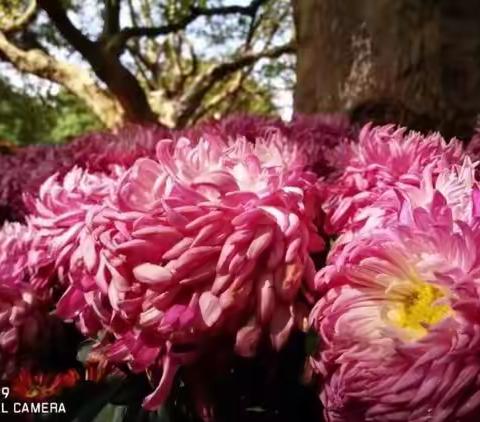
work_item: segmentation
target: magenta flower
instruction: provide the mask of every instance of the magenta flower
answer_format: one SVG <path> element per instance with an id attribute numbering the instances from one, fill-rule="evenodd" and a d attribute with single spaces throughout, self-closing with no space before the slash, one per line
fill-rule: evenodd
<path id="1" fill-rule="evenodd" d="M 472 225 L 456 219 L 460 210 L 449 206 L 448 191 L 445 197 L 437 188 L 432 205 L 415 207 L 407 197 L 403 199 L 397 223 L 356 236 L 340 255 L 330 258 L 330 264 L 318 273 L 316 282 L 326 293 L 312 311 L 310 319 L 314 328 L 321 336 L 322 344 L 312 360 L 313 367 L 325 379 L 321 394 L 327 421 L 349 422 L 432 421 L 475 421 L 480 407 L 480 359 L 478 355 L 480 344 L 480 305 L 479 290 L 480 258 L 478 254 L 479 226 L 469 215 Z M 476 193 L 470 191 L 470 202 L 475 202 Z"/>
<path id="2" fill-rule="evenodd" d="M 161 126 L 153 125 L 143 125 L 128 124 L 115 132 L 95 132 L 76 138 L 71 142 L 63 146 L 65 153 L 72 157 L 73 162 L 79 167 L 87 169 L 92 172 L 101 172 L 108 173 L 113 167 L 117 166 L 130 167 L 139 157 L 155 157 L 155 152 L 156 144 L 162 139 L 169 136 L 169 131 Z"/>
<path id="3" fill-rule="evenodd" d="M 240 115 L 216 121 L 206 122 L 188 130 L 174 131 L 153 125 L 149 126 L 128 125 L 113 133 L 105 132 L 96 132 L 79 137 L 66 144 L 58 146 L 32 146 L 20 148 L 10 155 L 0 155 L 0 167 L 3 171 L 0 177 L 0 222 L 6 220 L 23 221 L 28 213 L 23 200 L 23 194 L 35 196 L 41 184 L 53 174 L 58 173 L 60 178 L 73 167 L 77 166 L 93 172 L 109 173 L 115 165 L 129 167 L 139 158 L 144 157 L 154 158 L 156 146 L 161 139 L 168 138 L 178 139 L 185 136 L 196 142 L 201 138 L 214 137 L 224 141 L 232 141 L 244 137 L 252 143 L 260 138 L 265 139 L 276 137 L 283 143 L 288 153 L 308 164 L 319 175 L 325 176 L 342 166 L 339 153 L 345 150 L 336 146 L 350 136 L 350 128 L 346 121 L 340 117 L 319 115 L 314 117 L 295 116 L 292 122 L 284 123 L 280 119 L 245 115 Z"/>
<path id="4" fill-rule="evenodd" d="M 245 114 L 236 115 L 225 117 L 219 120 L 209 120 L 202 122 L 191 128 L 184 130 L 172 131 L 172 135 L 176 137 L 185 137 L 195 142 L 202 138 L 210 136 L 217 137 L 226 141 L 233 141 L 239 138 L 244 138 L 250 142 L 256 142 L 257 139 L 267 137 L 272 133 L 283 132 L 287 126 L 280 118 L 275 118 Z"/>
<path id="5" fill-rule="evenodd" d="M 346 116 L 338 114 L 321 114 L 309 115 L 295 114 L 290 122 L 286 126 L 286 130 L 284 134 L 291 142 L 300 146 L 308 160 L 309 167 L 318 175 L 323 177 L 332 178 L 347 165 L 347 161 L 350 157 L 348 149 L 348 145 L 354 137 L 355 131 Z"/>
<path id="6" fill-rule="evenodd" d="M 157 389 L 144 403 L 147 408 L 157 407 L 167 396 L 177 367 L 195 356 L 204 341 L 225 337 L 233 340 L 236 352 L 245 356 L 252 356 L 263 337 L 269 338 L 274 348 L 282 348 L 296 322 L 301 323 L 305 315 L 301 292 L 313 287 L 314 266 L 308 252 L 323 249 L 323 242 L 316 232 L 315 221 L 318 204 L 316 177 L 296 165 L 290 169 L 275 142 L 261 141 L 256 145 L 240 140 L 226 144 L 216 138 L 201 139 L 195 146 L 183 137 L 175 143 L 168 140 L 160 141 L 157 150 L 157 160 L 142 158 L 116 180 L 104 175 L 90 174 L 77 169 L 67 174 L 62 183 L 53 177 L 42 186 L 32 222 L 46 243 L 51 244 L 60 280 L 70 286 L 58 304 L 57 314 L 66 319 L 76 319 L 83 333 L 94 335 L 102 326 L 109 333 L 102 342 L 103 351 L 111 361 L 128 363 L 136 371 L 162 369 L 162 374 Z"/>
<path id="7" fill-rule="evenodd" d="M 352 221 L 361 218 L 356 216 L 357 212 L 377 201 L 384 192 L 392 187 L 419 186 L 425 169 L 429 165 L 434 180 L 440 171 L 447 169 L 452 165 L 461 163 L 463 156 L 461 145 L 458 141 L 454 140 L 447 144 L 440 135 L 435 134 L 424 137 L 416 132 L 408 132 L 403 128 L 397 128 L 391 125 L 379 127 L 373 127 L 367 124 L 360 133 L 358 143 L 349 145 L 350 152 L 346 156 L 351 155 L 343 172 L 337 179 L 332 181 L 324 208 L 327 214 L 327 230 L 332 233 L 340 233 L 350 228 Z"/>
<path id="8" fill-rule="evenodd" d="M 128 125 L 114 133 L 102 132 L 88 134 L 75 139 L 71 142 L 63 145 L 37 146 L 31 146 L 20 148 L 10 155 L 0 155 L 0 167 L 2 171 L 0 178 L 0 223 L 4 220 L 23 221 L 28 213 L 28 208 L 24 202 L 24 195 L 36 197 L 40 186 L 46 179 L 55 174 L 61 179 L 66 172 L 76 166 L 96 172 L 110 173 L 117 165 L 126 166 L 132 165 L 136 159 L 146 156 L 155 157 L 155 144 L 169 134 L 166 130 L 157 126 L 146 126 Z"/>
<path id="9" fill-rule="evenodd" d="M 26 208 L 23 199 L 23 193 L 35 193 L 47 177 L 57 172 L 63 172 L 69 169 L 73 166 L 73 161 L 70 154 L 65 154 L 60 147 L 52 146 L 29 146 L 16 150 L 13 154 L 5 155 L 0 154 L 0 167 L 2 170 L 0 177 L 0 225 L 4 220 L 13 221 L 24 221 L 26 212 Z"/>

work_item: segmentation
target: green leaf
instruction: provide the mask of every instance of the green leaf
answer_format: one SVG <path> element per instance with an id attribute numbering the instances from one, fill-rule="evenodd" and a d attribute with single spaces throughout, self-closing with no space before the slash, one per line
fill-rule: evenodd
<path id="1" fill-rule="evenodd" d="M 120 387 L 122 380 L 118 378 L 108 383 L 96 383 L 85 381 L 78 384 L 73 388 L 65 390 L 61 395 L 55 398 L 55 401 L 64 405 L 66 410 L 66 414 L 61 413 L 56 414 L 41 415 L 34 420 L 45 422 L 62 422 L 66 421 L 75 422 L 90 422 L 94 421 L 97 415 L 108 405 L 111 398 Z"/>
<path id="2" fill-rule="evenodd" d="M 172 422 L 169 414 L 165 407 L 162 406 L 161 408 L 155 411 L 148 411 L 142 408 L 141 402 L 127 406 L 123 417 L 122 422 Z M 102 421 L 94 421 L 97 422 L 104 422 Z"/>
<path id="3" fill-rule="evenodd" d="M 85 363 L 89 355 L 91 350 L 95 343 L 93 340 L 87 340 L 83 342 L 82 342 L 78 350 L 77 355 L 77 360 L 82 363 Z"/>
<path id="4" fill-rule="evenodd" d="M 249 407 L 245 409 L 247 412 L 258 413 L 265 413 L 266 411 L 266 409 L 260 406 L 252 406 L 254 407 Z"/>
<path id="5" fill-rule="evenodd" d="M 144 397 L 150 393 L 151 389 L 148 381 L 144 375 L 131 375 L 127 378 L 126 378 L 122 384 L 113 396 L 112 395 L 111 402 L 112 404 L 121 405 L 127 405 L 135 403 L 141 402 Z"/>
<path id="6" fill-rule="evenodd" d="M 111 399 L 120 388 L 122 383 L 118 381 L 116 382 L 111 382 L 107 384 L 103 384 L 101 389 L 97 388 L 95 394 L 90 397 L 82 396 L 82 401 L 84 405 L 80 407 L 73 418 L 73 422 L 91 422 L 101 412 L 104 407 L 108 405 Z"/>
<path id="7" fill-rule="evenodd" d="M 149 418 L 150 416 L 149 422 L 173 422 L 165 406 L 161 406 L 158 410 L 154 412 L 150 412 Z"/>
<path id="8" fill-rule="evenodd" d="M 319 339 L 318 335 L 314 332 L 313 331 L 309 331 L 306 336 L 305 339 L 305 350 L 307 355 L 310 356 L 316 353 L 319 343 Z"/>
<path id="9" fill-rule="evenodd" d="M 0 77 L 0 138 L 20 145 L 36 143 L 54 143 L 63 142 L 66 138 L 103 127 L 99 121 L 81 100 L 63 91 L 56 95 L 52 96 L 39 95 L 38 92 L 27 93 L 26 88 L 22 89 L 10 86 L 9 82 Z"/>
<path id="10" fill-rule="evenodd" d="M 127 406 L 118 406 L 111 404 L 107 404 L 98 414 L 92 422 L 125 422 L 125 418 L 127 410 Z"/>

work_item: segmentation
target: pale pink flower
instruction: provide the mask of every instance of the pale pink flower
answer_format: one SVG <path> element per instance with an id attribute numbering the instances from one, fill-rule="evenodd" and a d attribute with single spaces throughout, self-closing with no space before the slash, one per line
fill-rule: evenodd
<path id="1" fill-rule="evenodd" d="M 345 248 L 348 252 L 331 260 L 329 265 L 317 274 L 317 285 L 322 287 L 325 294 L 312 311 L 310 319 L 321 340 L 318 352 L 312 359 L 313 368 L 323 376 L 324 385 L 320 396 L 325 408 L 326 420 L 330 422 L 451 421 L 474 421 L 480 409 L 480 360 L 478 353 L 480 345 L 480 264 L 479 247 L 480 233 L 478 223 L 470 225 L 455 219 L 456 210 L 449 207 L 447 198 L 437 191 L 434 206 L 414 208 L 405 200 L 400 211 L 400 221 L 355 237 Z"/>
<path id="2" fill-rule="evenodd" d="M 449 144 L 438 134 L 433 134 L 425 137 L 416 132 L 408 132 L 403 128 L 397 128 L 392 125 L 376 127 L 367 124 L 360 133 L 358 143 L 352 143 L 349 147 L 349 159 L 346 167 L 337 179 L 331 181 L 328 197 L 323 208 L 327 214 L 327 230 L 332 233 L 340 233 L 350 228 L 352 220 L 358 219 L 357 212 L 378 200 L 384 192 L 393 187 L 401 187 L 408 186 L 419 187 L 426 167 L 430 167 L 434 181 L 439 172 L 461 162 L 464 156 L 460 143 L 453 139 Z"/>
<path id="3" fill-rule="evenodd" d="M 295 325 L 306 317 L 302 296 L 313 286 L 314 266 L 308 253 L 324 248 L 314 223 L 319 208 L 316 177 L 299 166 L 289 167 L 274 142 L 262 141 L 255 145 L 243 139 L 226 143 L 215 137 L 206 137 L 193 144 L 185 138 L 161 141 L 157 148 L 157 160 L 145 158 L 139 160 L 113 183 L 107 182 L 100 195 L 92 200 L 92 194 L 102 183 L 95 179 L 91 193 L 78 192 L 79 182 L 67 183 L 71 190 L 54 181 L 42 187 L 37 207 L 40 216 L 33 219 L 47 239 L 50 234 L 60 273 L 71 285 L 58 304 L 58 314 L 67 319 L 77 319 L 82 331 L 94 335 L 101 326 L 109 333 L 102 339 L 103 350 L 112 362 L 127 362 L 134 371 L 152 370 L 155 378 L 161 378 L 157 388 L 145 401 L 145 407 L 156 408 L 167 396 L 177 367 L 195 357 L 204 342 L 224 337 L 233 343 L 236 352 L 245 356 L 253 355 L 262 339 L 269 339 L 274 348 L 281 349 Z"/>

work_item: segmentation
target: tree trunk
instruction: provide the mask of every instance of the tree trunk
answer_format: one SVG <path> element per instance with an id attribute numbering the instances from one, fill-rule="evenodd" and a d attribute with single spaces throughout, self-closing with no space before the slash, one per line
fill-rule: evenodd
<path id="1" fill-rule="evenodd" d="M 89 61 L 96 74 L 107 86 L 112 94 L 122 107 L 126 121 L 138 123 L 158 123 L 158 117 L 151 109 L 145 93 L 136 77 L 126 68 L 122 64 L 117 56 L 105 51 L 103 55 L 93 54 Z"/>
<path id="2" fill-rule="evenodd" d="M 293 0 L 298 45 L 297 84 L 295 95 L 295 110 L 306 113 L 327 112 L 348 112 L 355 121 L 397 122 L 419 130 L 439 130 L 446 136 L 470 137 L 480 108 L 480 0 Z"/>

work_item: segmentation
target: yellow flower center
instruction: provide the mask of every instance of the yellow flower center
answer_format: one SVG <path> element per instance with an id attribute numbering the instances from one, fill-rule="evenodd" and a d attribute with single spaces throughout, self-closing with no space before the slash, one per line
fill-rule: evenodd
<path id="1" fill-rule="evenodd" d="M 411 339 L 417 339 L 426 335 L 428 326 L 435 324 L 440 322 L 452 313 L 450 306 L 444 303 L 439 303 L 442 298 L 446 298 L 444 294 L 439 288 L 424 282 L 415 281 L 411 283 L 407 292 L 402 292 L 399 299 L 395 300 L 395 304 L 389 315 L 392 321 L 396 326 L 406 330 L 407 337 Z"/>

